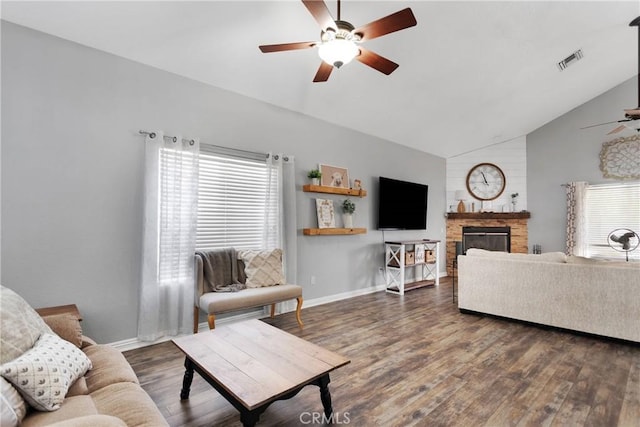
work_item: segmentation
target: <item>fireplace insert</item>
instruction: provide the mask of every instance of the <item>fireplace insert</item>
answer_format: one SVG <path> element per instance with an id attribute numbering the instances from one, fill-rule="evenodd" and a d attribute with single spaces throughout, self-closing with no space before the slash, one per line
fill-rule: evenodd
<path id="1" fill-rule="evenodd" d="M 463 227 L 462 234 L 462 239 L 463 253 L 466 253 L 467 249 L 474 248 L 496 251 L 509 252 L 511 251 L 511 232 L 510 227 Z"/>

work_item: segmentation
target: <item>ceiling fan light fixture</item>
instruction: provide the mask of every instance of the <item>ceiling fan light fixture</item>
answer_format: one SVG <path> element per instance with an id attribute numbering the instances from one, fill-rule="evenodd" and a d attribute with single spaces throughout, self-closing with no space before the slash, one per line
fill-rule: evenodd
<path id="1" fill-rule="evenodd" d="M 360 54 L 360 50 L 353 41 L 340 38 L 335 38 L 335 39 L 324 42 L 318 46 L 318 53 L 321 59 L 328 64 L 339 68 L 343 65 L 347 64 Z"/>

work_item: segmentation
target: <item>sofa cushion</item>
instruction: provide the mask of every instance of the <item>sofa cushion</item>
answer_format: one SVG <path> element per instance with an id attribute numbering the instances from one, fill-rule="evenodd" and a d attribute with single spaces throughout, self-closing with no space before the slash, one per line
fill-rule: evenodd
<path id="1" fill-rule="evenodd" d="M 150 397 L 139 385 L 127 382 L 112 384 L 90 394 L 100 414 L 112 415 L 121 419 L 130 427 L 154 427 L 169 426 Z"/>
<path id="2" fill-rule="evenodd" d="M 258 307 L 297 298 L 302 296 L 302 287 L 297 285 L 286 284 L 277 286 L 258 288 L 250 288 L 234 293 L 217 293 L 211 292 L 203 294 L 199 300 L 199 307 L 206 308 L 208 313 L 214 313 L 219 314 L 240 309 Z"/>
<path id="3" fill-rule="evenodd" d="M 282 249 L 274 249 L 269 251 L 245 250 L 240 250 L 237 252 L 238 256 L 245 264 L 246 288 L 253 288 L 278 285 L 286 283 L 282 270 Z"/>
<path id="4" fill-rule="evenodd" d="M 622 260 L 611 260 L 595 258 L 591 258 L 579 256 L 567 256 L 567 263 L 573 264 L 590 265 L 602 266 L 613 267 L 640 268 L 640 264 L 636 261 L 627 262 Z"/>
<path id="5" fill-rule="evenodd" d="M 563 263 L 567 262 L 567 256 L 561 252 L 549 252 L 541 254 L 511 253 L 499 251 L 491 251 L 483 249 L 471 248 L 466 251 L 466 255 L 470 256 L 485 257 L 490 257 L 496 259 L 513 259 L 531 261 L 550 262 Z"/>
<path id="6" fill-rule="evenodd" d="M 76 316 L 68 313 L 64 314 L 51 315 L 43 317 L 43 319 L 48 326 L 61 338 L 75 345 L 79 348 L 82 348 L 83 340 L 82 329 L 80 325 L 80 322 Z"/>
<path id="7" fill-rule="evenodd" d="M 129 382 L 137 384 L 138 379 L 133 370 L 120 351 L 110 346 L 104 345 L 92 345 L 83 350 L 92 362 L 93 368 L 85 376 L 87 390 L 91 393 L 111 384 L 118 382 Z"/>
<path id="8" fill-rule="evenodd" d="M 10 289 L 0 285 L 0 323 L 2 326 L 0 329 L 0 365 L 15 359 L 33 347 L 41 334 L 46 333 L 52 334 L 51 330 L 33 308 L 20 296 Z"/>
<path id="9" fill-rule="evenodd" d="M 1 392 L 0 401 L 0 426 L 7 427 L 14 427 L 18 425 L 26 415 L 27 408 L 24 400 L 17 390 L 7 381 L 2 377 L 0 377 L 0 388 Z"/>
<path id="10" fill-rule="evenodd" d="M 91 396 L 87 395 L 85 396 L 77 396 L 66 398 L 59 410 L 52 412 L 31 412 L 24 420 L 20 427 L 40 427 L 49 426 L 54 423 L 63 422 L 74 418 L 94 415 L 98 415 L 98 411 Z"/>
<path id="11" fill-rule="evenodd" d="M 116 417 L 105 415 L 89 415 L 58 422 L 50 425 L 47 427 L 127 427 L 127 425 L 120 419 Z"/>
<path id="12" fill-rule="evenodd" d="M 81 377 L 71 385 L 67 393 L 66 398 L 79 395 L 85 395 L 90 394 L 86 382 L 86 375 Z"/>
<path id="13" fill-rule="evenodd" d="M 0 368 L 1 374 L 18 389 L 31 406 L 38 410 L 47 411 L 58 410 L 71 384 L 91 368 L 91 362 L 84 353 L 72 344 L 53 334 L 43 334 L 33 347 L 15 360 L 4 364 Z"/>

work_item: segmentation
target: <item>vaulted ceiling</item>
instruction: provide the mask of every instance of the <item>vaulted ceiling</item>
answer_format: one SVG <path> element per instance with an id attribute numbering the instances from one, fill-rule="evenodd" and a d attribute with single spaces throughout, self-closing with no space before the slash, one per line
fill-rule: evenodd
<path id="1" fill-rule="evenodd" d="M 88 2 L 1 2 L 3 19 L 326 121 L 444 157 L 452 156 L 524 135 L 637 74 L 637 30 L 627 25 L 640 14 L 639 1 L 513 1 L 509 2 L 459 1 L 342 1 L 342 19 L 359 26 L 410 6 L 418 22 L 417 26 L 367 42 L 363 46 L 401 65 L 388 77 L 356 61 L 334 71 L 327 83 L 311 83 L 320 62 L 315 49 L 263 54 L 257 45 L 318 40 L 320 28 L 300 1 Z M 637 108 L 635 94 L 629 94 L 629 103 L 603 113 L 602 121 L 620 119 L 624 108 Z M 585 57 L 560 73 L 557 63 L 580 48 Z M 335 18 L 336 1 L 326 1 Z"/>

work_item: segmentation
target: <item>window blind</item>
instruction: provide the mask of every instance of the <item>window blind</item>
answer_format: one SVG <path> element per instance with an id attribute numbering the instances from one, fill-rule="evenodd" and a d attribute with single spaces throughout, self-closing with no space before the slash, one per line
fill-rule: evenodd
<path id="1" fill-rule="evenodd" d="M 588 186 L 585 195 L 588 237 L 587 238 L 588 251 L 587 256 L 594 257 L 625 259 L 625 253 L 612 249 L 609 244 L 608 237 L 611 232 L 619 228 L 630 229 L 640 234 L 640 182 L 633 183 L 598 185 Z M 629 259 L 640 259 L 640 249 L 629 253 Z M 623 234 L 622 231 L 615 234 Z"/>
<path id="2" fill-rule="evenodd" d="M 259 248 L 263 246 L 268 209 L 274 209 L 274 206 L 267 206 L 268 177 L 273 177 L 274 173 L 269 174 L 265 154 L 248 152 L 201 144 L 200 151 L 197 230 L 196 247 L 199 251 L 226 247 L 245 248 Z"/>

